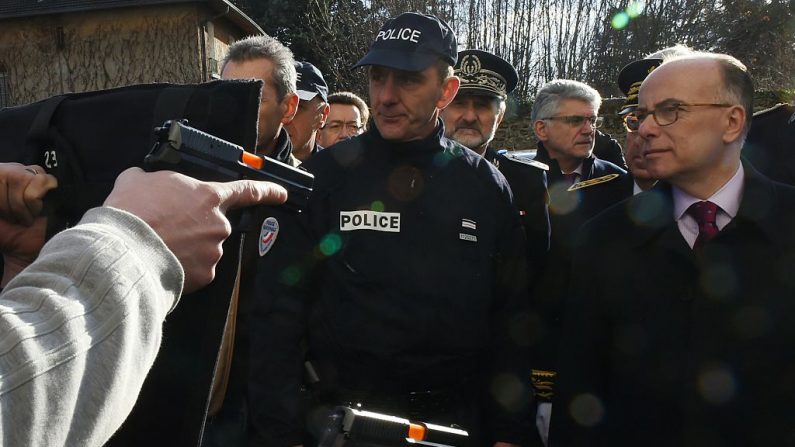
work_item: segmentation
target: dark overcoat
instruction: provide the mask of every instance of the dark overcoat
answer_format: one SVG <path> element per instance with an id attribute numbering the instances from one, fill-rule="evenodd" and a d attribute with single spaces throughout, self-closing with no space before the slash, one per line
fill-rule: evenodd
<path id="1" fill-rule="evenodd" d="M 559 374 L 553 407 L 551 440 L 554 446 L 609 445 L 680 446 L 716 446 L 793 445 L 795 441 L 795 247 L 795 188 L 770 181 L 744 162 L 745 180 L 741 205 L 735 218 L 699 251 L 690 250 L 674 220 L 670 185 L 663 184 L 613 207 L 583 227 L 573 265 L 573 283 L 567 303 L 559 362 Z"/>

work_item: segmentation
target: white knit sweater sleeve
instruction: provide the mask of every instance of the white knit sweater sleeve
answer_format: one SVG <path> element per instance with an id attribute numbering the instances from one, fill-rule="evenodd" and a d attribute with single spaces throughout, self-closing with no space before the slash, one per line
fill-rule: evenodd
<path id="1" fill-rule="evenodd" d="M 182 290 L 184 273 L 177 259 L 153 230 L 135 215 L 104 206 L 87 212 L 79 225 L 58 234 L 46 244 L 37 260 L 10 282 L 0 297 L 0 446 L 98 446 L 104 444 L 129 414 L 160 346 L 162 325 L 165 316 L 177 303 Z"/>

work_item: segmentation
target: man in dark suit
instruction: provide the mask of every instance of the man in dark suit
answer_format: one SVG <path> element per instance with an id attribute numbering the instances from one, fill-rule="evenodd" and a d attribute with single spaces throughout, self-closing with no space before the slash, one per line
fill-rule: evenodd
<path id="1" fill-rule="evenodd" d="M 754 87 L 745 67 L 731 56 L 703 53 L 668 60 L 648 76 L 640 89 L 639 106 L 633 117 L 643 144 L 648 169 L 662 184 L 607 211 L 583 227 L 574 262 L 575 275 L 567 305 L 561 350 L 558 387 L 553 408 L 551 441 L 554 446 L 607 445 L 681 446 L 790 445 L 795 441 L 792 406 L 795 401 L 795 357 L 791 356 L 795 335 L 795 282 L 792 278 L 795 244 L 795 189 L 767 179 L 739 158 L 749 128 Z"/>
<path id="2" fill-rule="evenodd" d="M 454 68 L 455 75 L 461 79 L 461 85 L 451 104 L 441 112 L 445 127 L 445 135 L 481 155 L 497 167 L 507 180 L 514 195 L 514 202 L 519 210 L 527 238 L 528 265 L 530 278 L 536 276 L 547 255 L 550 231 L 546 200 L 546 177 L 547 165 L 537 161 L 514 157 L 508 152 L 495 150 L 490 145 L 506 111 L 506 100 L 509 93 L 513 91 L 518 82 L 518 74 L 511 64 L 498 56 L 481 50 L 469 49 L 458 52 L 458 60 Z"/>
<path id="3" fill-rule="evenodd" d="M 593 155 L 597 127 L 601 125 L 603 119 L 597 115 L 602 101 L 599 92 L 587 85 L 573 80 L 554 80 L 544 85 L 536 96 L 531 114 L 533 129 L 539 141 L 536 160 L 549 165 L 548 177 L 549 211 L 551 226 L 551 241 L 549 255 L 541 275 L 533 286 L 534 305 L 539 321 L 533 356 L 533 382 L 539 404 L 539 431 L 545 436 L 555 375 L 556 349 L 558 345 L 563 302 L 570 280 L 572 248 L 577 233 L 583 223 L 605 209 L 629 196 L 632 192 L 624 186 L 626 171 Z"/>

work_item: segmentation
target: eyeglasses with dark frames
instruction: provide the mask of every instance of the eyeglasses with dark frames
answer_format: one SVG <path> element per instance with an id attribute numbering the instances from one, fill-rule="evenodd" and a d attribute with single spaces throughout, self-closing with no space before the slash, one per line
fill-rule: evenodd
<path id="1" fill-rule="evenodd" d="M 322 129 L 327 130 L 335 134 L 339 133 L 346 128 L 356 133 L 362 130 L 364 126 L 361 124 L 356 122 L 352 122 L 332 121 L 323 126 Z"/>
<path id="2" fill-rule="evenodd" d="M 554 116 L 545 118 L 541 118 L 541 120 L 552 120 L 561 121 L 571 126 L 576 128 L 580 127 L 587 121 L 590 127 L 594 129 L 601 127 L 604 121 L 604 118 L 600 116 L 586 116 L 571 115 L 567 116 Z"/>
<path id="3" fill-rule="evenodd" d="M 694 103 L 674 102 L 660 105 L 655 109 L 647 111 L 637 110 L 631 112 L 624 116 L 624 125 L 628 132 L 637 132 L 641 124 L 647 117 L 651 115 L 659 126 L 668 126 L 673 124 L 678 120 L 680 111 L 688 111 L 687 107 L 713 107 L 726 108 L 734 106 L 734 104 L 718 103 Z"/>

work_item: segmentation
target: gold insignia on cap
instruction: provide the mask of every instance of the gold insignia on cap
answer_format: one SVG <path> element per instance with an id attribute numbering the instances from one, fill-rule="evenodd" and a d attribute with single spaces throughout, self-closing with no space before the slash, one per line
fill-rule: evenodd
<path id="1" fill-rule="evenodd" d="M 599 177 L 587 180 L 582 181 L 575 183 L 568 188 L 567 191 L 574 191 L 580 189 L 611 181 L 619 177 L 619 174 L 614 173 Z"/>
<path id="2" fill-rule="evenodd" d="M 507 96 L 507 82 L 503 76 L 491 70 L 483 69 L 482 64 L 477 55 L 471 54 L 464 56 L 459 65 L 460 68 L 455 70 L 455 75 L 461 77 L 461 88 L 465 90 L 468 89 L 475 89 L 484 90 L 504 97 Z"/>
<path id="3" fill-rule="evenodd" d="M 460 72 L 464 75 L 471 76 L 475 75 L 481 71 L 482 66 L 479 58 L 475 54 L 465 55 L 460 64 Z"/>

